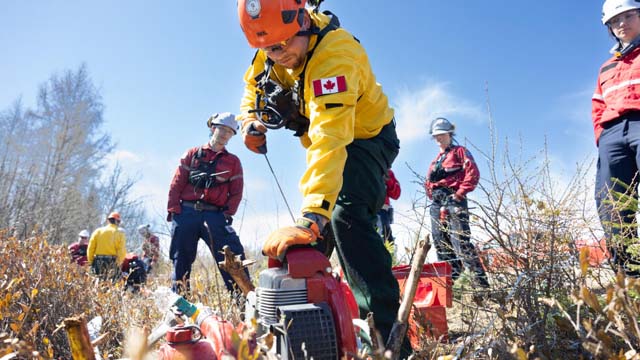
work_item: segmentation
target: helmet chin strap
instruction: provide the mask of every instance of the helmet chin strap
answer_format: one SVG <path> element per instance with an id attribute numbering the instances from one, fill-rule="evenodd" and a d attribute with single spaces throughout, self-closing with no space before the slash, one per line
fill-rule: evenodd
<path id="1" fill-rule="evenodd" d="M 616 48 L 616 46 L 612 49 L 613 54 L 619 59 L 627 55 L 628 54 L 640 45 L 640 36 L 635 37 L 630 43 L 623 47 L 623 46 L 622 42 L 618 39 L 617 40 L 618 44 Z"/>

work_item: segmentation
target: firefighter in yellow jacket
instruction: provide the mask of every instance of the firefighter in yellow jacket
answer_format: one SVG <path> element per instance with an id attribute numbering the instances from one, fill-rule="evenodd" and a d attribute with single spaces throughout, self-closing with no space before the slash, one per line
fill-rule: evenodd
<path id="1" fill-rule="evenodd" d="M 121 220 L 119 212 L 113 212 L 108 215 L 106 225 L 95 230 L 91 236 L 88 247 L 87 258 L 93 272 L 103 280 L 110 279 L 114 281 L 118 279 L 120 274 L 120 267 L 126 255 L 126 237 L 124 232 L 119 227 Z"/>
<path id="2" fill-rule="evenodd" d="M 306 149 L 306 170 L 299 183 L 303 198 L 301 216 L 296 225 L 279 229 L 270 235 L 263 248 L 265 255 L 279 258 L 290 245 L 314 243 L 320 236 L 325 226 L 331 226 L 335 235 L 337 252 L 347 280 L 352 288 L 363 317 L 373 311 L 376 325 L 385 338 L 389 335 L 399 304 L 399 288 L 391 270 L 391 258 L 375 229 L 376 215 L 385 200 L 384 174 L 398 154 L 399 144 L 395 128 L 394 113 L 372 71 L 366 52 L 356 38 L 340 26 L 337 17 L 329 12 L 322 13 L 305 8 L 305 0 L 240 0 L 237 5 L 240 23 L 250 46 L 258 49 L 244 77 L 246 85 L 241 103 L 243 135 L 246 147 L 257 153 L 266 153 L 266 131 L 283 127 L 292 131 Z"/>

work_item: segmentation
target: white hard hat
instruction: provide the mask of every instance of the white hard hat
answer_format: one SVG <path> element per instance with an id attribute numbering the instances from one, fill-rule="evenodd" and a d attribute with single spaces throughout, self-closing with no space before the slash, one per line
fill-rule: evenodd
<path id="1" fill-rule="evenodd" d="M 640 8 L 640 0 L 606 0 L 603 5 L 602 12 L 602 23 L 606 25 L 606 23 L 614 17 L 624 12 L 631 10 Z"/>
<path id="2" fill-rule="evenodd" d="M 208 119 L 207 124 L 209 128 L 213 125 L 223 125 L 228 127 L 232 129 L 235 135 L 237 133 L 238 127 L 238 121 L 236 121 L 236 116 L 228 112 L 221 113 L 215 113 Z"/>
<path id="3" fill-rule="evenodd" d="M 430 129 L 430 135 L 434 136 L 437 135 L 448 133 L 453 136 L 455 129 L 455 125 L 445 118 L 440 117 L 435 119 L 431 122 Z"/>
<path id="4" fill-rule="evenodd" d="M 144 225 L 142 225 L 138 226 L 137 230 L 140 235 L 144 235 L 150 231 L 150 225 L 148 224 Z"/>
<path id="5" fill-rule="evenodd" d="M 84 229 L 85 230 L 80 231 L 78 235 L 80 237 L 90 237 L 90 234 L 88 230 Z"/>

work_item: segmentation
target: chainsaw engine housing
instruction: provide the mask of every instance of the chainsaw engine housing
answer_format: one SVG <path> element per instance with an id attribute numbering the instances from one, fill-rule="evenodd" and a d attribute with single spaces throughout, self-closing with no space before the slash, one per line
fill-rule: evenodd
<path id="1" fill-rule="evenodd" d="M 260 273 L 258 286 L 255 292 L 247 296 L 246 319 L 256 318 L 258 325 L 258 336 L 271 332 L 276 338 L 273 350 L 283 359 L 299 359 L 303 358 L 326 359 L 339 359 L 348 354 L 355 354 L 357 350 L 354 329 L 352 323 L 353 312 L 349 307 L 346 300 L 352 294 L 346 294 L 338 277 L 333 274 L 328 259 L 320 252 L 311 248 L 298 248 L 287 251 L 285 262 L 270 260 L 269 268 Z"/>

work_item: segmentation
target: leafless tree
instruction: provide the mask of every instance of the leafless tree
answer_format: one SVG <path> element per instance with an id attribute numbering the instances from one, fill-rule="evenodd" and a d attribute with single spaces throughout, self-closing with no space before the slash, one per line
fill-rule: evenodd
<path id="1" fill-rule="evenodd" d="M 123 223 L 127 236 L 127 248 L 131 251 L 136 250 L 141 244 L 139 234 L 135 231 L 138 225 L 145 223 L 147 216 L 143 208 L 143 199 L 132 194 L 132 189 L 136 182 L 136 179 L 124 176 L 122 167 L 117 163 L 108 175 L 106 181 L 102 182 L 98 194 L 100 201 L 102 213 L 106 215 L 112 211 L 118 211 L 123 219 Z"/>
<path id="2" fill-rule="evenodd" d="M 0 200 L 3 205 L 0 209 L 0 227 L 14 227 L 18 235 L 27 235 L 34 231 L 44 231 L 52 243 L 66 243 L 75 239 L 78 231 L 85 228 L 92 229 L 102 224 L 106 211 L 115 209 L 139 217 L 144 217 L 140 201 L 130 200 L 130 190 L 135 181 L 126 178 L 118 166 L 113 174 L 104 174 L 105 158 L 114 148 L 110 135 L 103 130 L 103 115 L 104 107 L 100 93 L 91 80 L 86 65 L 82 64 L 79 68 L 52 75 L 39 89 L 35 109 L 25 109 L 20 98 L 11 107 L 0 113 Z M 106 176 L 107 181 L 99 181 Z"/>

